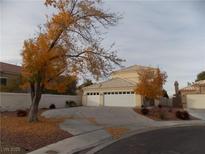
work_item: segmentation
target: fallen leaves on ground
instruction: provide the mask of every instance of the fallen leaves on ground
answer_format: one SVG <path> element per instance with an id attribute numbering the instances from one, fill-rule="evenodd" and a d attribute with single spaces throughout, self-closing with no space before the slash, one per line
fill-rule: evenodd
<path id="1" fill-rule="evenodd" d="M 30 123 L 27 121 L 27 117 L 16 117 L 16 112 L 3 112 L 5 113 L 1 113 L 1 126 L 0 130 L 1 140 L 5 142 L 7 142 L 13 145 L 21 147 L 30 151 L 37 149 L 49 144 L 54 143 L 58 141 L 73 136 L 67 132 L 60 129 L 58 124 L 62 122 L 66 119 L 62 118 L 49 118 L 49 119 L 39 116 L 39 121 L 35 123 Z"/>
<path id="2" fill-rule="evenodd" d="M 113 139 L 118 139 L 127 132 L 128 132 L 129 129 L 128 128 L 124 128 L 120 127 L 122 128 L 118 127 L 110 127 L 105 129 L 107 130 L 106 131 L 111 134 Z"/>
<path id="3" fill-rule="evenodd" d="M 99 125 L 96 120 L 96 118 L 92 117 L 87 117 L 89 118 L 85 118 L 91 123 L 97 125 Z"/>

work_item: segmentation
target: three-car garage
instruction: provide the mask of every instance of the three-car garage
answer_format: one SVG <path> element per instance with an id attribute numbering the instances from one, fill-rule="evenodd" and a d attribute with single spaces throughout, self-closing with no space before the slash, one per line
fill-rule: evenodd
<path id="1" fill-rule="evenodd" d="M 123 79 L 119 78 L 115 78 L 106 81 L 83 88 L 83 97 L 82 99 L 83 105 L 88 106 L 104 106 L 123 107 L 132 107 L 141 106 L 141 95 L 135 93 L 134 90 L 136 86 L 136 84 L 130 81 Z"/>
<path id="2" fill-rule="evenodd" d="M 110 92 L 89 92 L 84 96 L 85 102 L 84 100 L 84 105 L 89 106 L 107 106 L 129 107 L 135 107 L 139 104 L 141 103 L 141 96 L 134 93 L 134 91 L 112 91 Z"/>

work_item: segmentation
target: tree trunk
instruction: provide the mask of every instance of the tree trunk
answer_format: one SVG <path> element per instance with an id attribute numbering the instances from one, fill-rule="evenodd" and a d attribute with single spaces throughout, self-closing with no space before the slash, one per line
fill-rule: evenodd
<path id="1" fill-rule="evenodd" d="M 31 96 L 32 104 L 31 104 L 29 113 L 28 117 L 28 121 L 30 122 L 34 122 L 38 121 L 38 108 L 42 93 L 42 87 L 41 89 L 40 83 L 38 83 L 35 85 L 31 84 Z"/>

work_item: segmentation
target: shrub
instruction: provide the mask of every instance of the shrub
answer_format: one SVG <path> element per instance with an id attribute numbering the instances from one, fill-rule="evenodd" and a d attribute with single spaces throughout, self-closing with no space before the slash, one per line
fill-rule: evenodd
<path id="1" fill-rule="evenodd" d="M 145 108 L 145 105 L 141 105 L 141 108 Z"/>
<path id="2" fill-rule="evenodd" d="M 161 110 L 162 106 L 161 103 L 160 105 L 159 103 L 158 108 L 160 108 Z"/>
<path id="3" fill-rule="evenodd" d="M 23 117 L 27 116 L 27 111 L 23 110 L 17 110 L 17 114 L 16 112 L 17 116 L 18 117 Z"/>
<path id="4" fill-rule="evenodd" d="M 141 112 L 143 115 L 148 115 L 149 111 L 147 108 L 143 108 L 142 107 Z"/>
<path id="5" fill-rule="evenodd" d="M 186 111 L 177 111 L 176 113 L 176 117 L 183 120 L 189 120 L 190 118 L 190 116 L 188 112 Z"/>
<path id="6" fill-rule="evenodd" d="M 190 120 L 190 116 L 188 112 L 186 110 L 185 112 L 184 110 L 183 115 L 184 120 Z"/>
<path id="7" fill-rule="evenodd" d="M 66 107 L 77 107 L 77 103 L 76 102 L 71 100 L 72 101 L 66 101 L 65 104 Z"/>
<path id="8" fill-rule="evenodd" d="M 55 109 L 56 108 L 55 104 L 51 104 L 49 107 L 49 109 Z"/>

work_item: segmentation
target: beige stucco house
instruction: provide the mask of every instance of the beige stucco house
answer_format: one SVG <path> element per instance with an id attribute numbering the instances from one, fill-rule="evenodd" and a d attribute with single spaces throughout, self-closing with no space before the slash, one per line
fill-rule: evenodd
<path id="1" fill-rule="evenodd" d="M 205 109 L 205 80 L 201 80 L 201 81 L 196 82 L 191 85 L 188 86 L 184 88 L 180 89 L 182 99 L 183 107 L 186 108 L 203 109 Z"/>
<path id="2" fill-rule="evenodd" d="M 111 78 L 106 81 L 91 85 L 92 86 L 84 87 L 83 90 L 83 96 L 82 101 L 83 105 L 90 106 L 112 106 L 133 107 L 141 107 L 142 103 L 142 96 L 134 93 L 134 90 L 138 81 L 138 73 L 140 70 L 149 68 L 151 67 L 147 67 L 138 65 L 134 65 L 123 69 L 112 72 L 110 77 Z"/>

